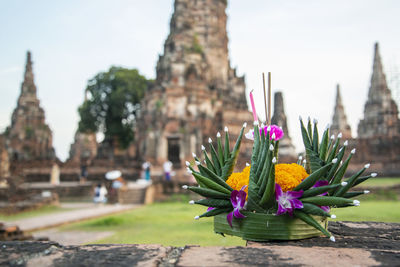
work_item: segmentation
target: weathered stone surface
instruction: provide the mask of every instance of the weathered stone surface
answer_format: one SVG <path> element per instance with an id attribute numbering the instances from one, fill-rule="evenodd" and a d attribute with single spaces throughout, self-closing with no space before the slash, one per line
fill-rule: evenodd
<path id="1" fill-rule="evenodd" d="M 0 242 L 0 265 L 53 266 L 107 266 L 111 265 L 126 266 L 274 266 L 397 266 L 400 261 L 400 224 L 367 222 L 330 222 L 329 229 L 336 237 L 336 242 L 332 242 L 326 237 L 315 238 L 297 241 L 283 242 L 271 242 L 261 243 L 249 242 L 247 247 L 209 247 L 187 246 L 179 248 L 169 247 L 163 247 L 159 245 L 100 245 L 78 246 L 62 246 L 53 242 Z"/>
<path id="2" fill-rule="evenodd" d="M 218 130 L 223 134 L 224 126 L 228 126 L 232 144 L 241 128 L 243 122 L 253 120 L 247 108 L 244 77 L 238 77 L 235 70 L 230 67 L 228 52 L 228 39 L 226 29 L 226 9 L 227 1 L 217 0 L 192 1 L 186 0 L 176 0 L 170 24 L 170 33 L 164 45 L 164 53 L 159 58 L 156 69 L 157 75 L 154 85 L 146 92 L 142 105 L 141 115 L 138 121 L 138 154 L 141 160 L 147 160 L 152 162 L 154 169 L 167 160 L 173 161 L 174 167 L 184 166 L 183 161 L 192 159 L 192 152 L 199 154 L 201 145 L 206 144 L 209 136 L 216 142 L 215 136 Z M 247 151 L 251 151 L 251 146 L 249 142 Z"/>
<path id="3" fill-rule="evenodd" d="M 1 242 L 0 245 L 2 252 L 0 256 L 0 265 L 9 265 L 14 266 L 18 265 L 35 266 L 110 266 L 114 265 L 119 266 L 156 266 L 161 259 L 165 257 L 170 248 L 166 248 L 159 245 L 90 245 L 77 247 L 71 246 L 64 247 L 54 242 Z"/>
<path id="4" fill-rule="evenodd" d="M 352 138 L 351 129 L 351 128 L 347 121 L 347 117 L 345 113 L 343 104 L 340 92 L 340 86 L 338 83 L 336 93 L 336 101 L 334 109 L 334 114 L 332 120 L 332 124 L 330 128 L 331 134 L 333 134 L 336 136 L 340 133 L 342 133 L 342 138 L 345 140 L 350 139 Z"/>
<path id="5" fill-rule="evenodd" d="M 31 53 L 27 51 L 27 59 L 24 77 L 24 80 L 21 86 L 21 92 L 17 102 L 17 106 L 13 112 L 11 120 L 11 126 L 7 128 L 5 133 L 7 141 L 7 145 L 12 161 L 27 160 L 55 160 L 55 153 L 52 144 L 52 133 L 45 121 L 45 114 L 36 95 L 37 89 L 35 84 L 32 66 Z"/>
<path id="6" fill-rule="evenodd" d="M 240 247 L 232 248 L 210 247 L 206 248 L 192 247 L 186 250 L 179 262 L 178 266 L 198 266 L 199 262 L 203 263 L 201 266 L 268 266 L 355 266 L 359 265 L 366 266 L 376 266 L 380 264 L 372 257 L 370 252 L 359 249 L 337 248 L 316 247 L 308 248 L 292 246 L 285 246 L 273 245 L 266 247 Z"/>
<path id="7" fill-rule="evenodd" d="M 271 119 L 271 123 L 282 127 L 284 133 L 284 137 L 280 140 L 279 145 L 279 158 L 280 162 L 286 162 L 291 163 L 296 161 L 297 157 L 294 146 L 290 137 L 289 132 L 287 125 L 287 118 L 284 109 L 284 105 L 283 96 L 282 92 L 276 92 L 274 96 L 274 111 L 273 115 Z"/>
<path id="8" fill-rule="evenodd" d="M 292 246 L 300 247 L 304 248 L 309 247 L 315 250 L 308 251 L 314 253 L 318 250 L 320 256 L 313 258 L 319 260 L 313 264 L 308 258 L 303 264 L 313 266 L 320 266 L 324 264 L 329 264 L 329 266 L 353 266 L 357 265 L 364 266 L 373 266 L 377 265 L 392 266 L 397 265 L 400 258 L 400 224 L 371 222 L 329 222 L 329 231 L 336 237 L 336 242 L 332 242 L 327 238 L 317 238 L 288 242 Z M 248 246 L 255 247 L 262 247 L 281 246 L 282 242 L 257 243 L 253 242 L 249 242 Z M 326 253 L 326 248 L 330 248 L 330 252 Z M 301 257 L 301 253 L 306 253 L 306 251 L 297 254 Z M 297 257 L 293 254 L 293 258 Z M 331 257 L 334 257 L 334 262 Z"/>

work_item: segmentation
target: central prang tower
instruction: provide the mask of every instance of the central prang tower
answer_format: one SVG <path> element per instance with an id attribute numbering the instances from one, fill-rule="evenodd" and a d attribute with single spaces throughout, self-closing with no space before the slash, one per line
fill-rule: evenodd
<path id="1" fill-rule="evenodd" d="M 156 165 L 168 160 L 173 162 L 175 167 L 179 166 L 186 160 L 192 159 L 192 152 L 200 154 L 201 144 L 206 144 L 209 136 L 215 141 L 215 134 L 219 131 L 223 134 L 224 126 L 228 126 L 232 140 L 236 138 L 244 121 L 251 122 L 252 118 L 247 106 L 244 77 L 238 77 L 235 70 L 230 67 L 226 26 L 227 17 L 225 12 L 227 5 L 227 0 L 176 0 L 170 24 L 170 33 L 164 45 L 164 54 L 159 57 L 156 69 L 156 79 L 154 84 L 147 92 L 142 103 L 142 109 L 138 124 L 138 154 L 141 160 L 150 160 Z"/>

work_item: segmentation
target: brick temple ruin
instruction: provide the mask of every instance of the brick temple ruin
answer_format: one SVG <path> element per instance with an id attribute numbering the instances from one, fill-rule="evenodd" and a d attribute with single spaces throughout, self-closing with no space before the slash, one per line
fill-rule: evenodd
<path id="1" fill-rule="evenodd" d="M 342 132 L 343 136 L 343 140 L 349 139 L 351 145 L 356 147 L 357 151 L 348 170 L 355 171 L 361 167 L 367 162 L 371 162 L 371 171 L 375 171 L 382 175 L 394 176 L 400 174 L 400 121 L 398 115 L 398 109 L 397 105 L 391 96 L 391 92 L 387 84 L 386 78 L 380 56 L 378 43 L 376 43 L 374 49 L 373 71 L 372 72 L 371 81 L 368 93 L 368 98 L 364 107 L 364 114 L 363 119 L 359 121 L 357 132 L 357 139 L 351 138 L 351 130 L 346 118 L 338 86 L 337 91 L 337 95 L 335 108 L 331 130 L 336 134 Z"/>
<path id="2" fill-rule="evenodd" d="M 336 136 L 340 133 L 342 133 L 342 137 L 345 141 L 346 140 L 352 139 L 351 127 L 348 123 L 347 118 L 341 96 L 340 90 L 340 86 L 338 83 L 336 90 L 336 99 L 333 117 L 332 120 L 332 124 L 330 128 L 330 133 Z"/>
<path id="3" fill-rule="evenodd" d="M 60 164 L 60 162 L 56 157 L 52 142 L 52 132 L 46 123 L 45 118 L 45 113 L 37 96 L 37 88 L 34 82 L 33 65 L 30 51 L 27 52 L 24 78 L 21 87 L 20 94 L 17 101 L 17 105 L 12 114 L 11 119 L 11 124 L 0 137 L 0 212 L 12 213 L 35 208 L 45 204 L 53 203 L 58 203 L 58 196 L 54 194 L 49 194 L 45 197 L 41 196 L 41 192 L 34 192 L 24 189 L 21 185 L 26 182 L 49 181 L 51 169 L 54 164 Z"/>
<path id="4" fill-rule="evenodd" d="M 8 154 L 9 166 L 12 173 L 16 174 L 25 175 L 31 168 L 50 168 L 57 159 L 55 153 L 52 142 L 52 132 L 45 120 L 45 113 L 40 104 L 40 100 L 37 97 L 37 89 L 34 82 L 33 65 L 30 52 L 28 50 L 27 54 L 24 77 L 21 87 L 20 94 L 18 98 L 17 105 L 12 114 L 11 121 L 11 125 L 7 127 L 3 135 L 3 145 Z"/>
<path id="5" fill-rule="evenodd" d="M 215 135 L 219 131 L 223 133 L 225 125 L 229 130 L 232 146 L 244 122 L 252 122 L 252 117 L 247 106 L 244 77 L 239 77 L 235 69 L 231 68 L 228 53 L 228 40 L 226 28 L 227 16 L 225 12 L 228 1 L 216 0 L 196 1 L 176 0 L 170 24 L 170 33 L 164 44 L 164 53 L 159 58 L 156 69 L 156 79 L 154 84 L 146 93 L 142 103 L 141 117 L 138 122 L 138 154 L 141 160 L 150 160 L 155 166 L 169 160 L 177 167 L 184 166 L 185 160 L 192 161 L 192 151 L 200 156 L 202 144 L 208 147 L 208 137 L 216 141 Z M 243 141 L 243 151 L 248 155 L 251 151 L 251 143 Z"/>

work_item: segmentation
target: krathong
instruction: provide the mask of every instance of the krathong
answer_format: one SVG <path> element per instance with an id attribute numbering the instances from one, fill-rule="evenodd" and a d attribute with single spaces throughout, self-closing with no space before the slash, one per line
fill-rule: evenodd
<path id="1" fill-rule="evenodd" d="M 287 164 L 278 164 L 278 156 L 279 140 L 283 135 L 282 129 L 275 125 L 262 125 L 260 130 L 258 121 L 253 123 L 254 127 L 247 135 L 251 137 L 253 145 L 251 158 L 240 160 L 251 162 L 240 172 L 234 172 L 247 123 L 244 124 L 232 150 L 229 143 L 229 133 L 226 127 L 224 139 L 218 134 L 215 144 L 209 139 L 208 150 L 202 145 L 203 157 L 197 157 L 194 153 L 194 160 L 196 166 L 187 163 L 189 173 L 193 175 L 198 185 L 183 187 L 201 195 L 202 199 L 189 202 L 209 207 L 206 212 L 194 218 L 209 217 L 214 216 L 214 231 L 218 233 L 239 236 L 246 240 L 258 241 L 279 240 L 293 240 L 325 235 L 335 242 L 335 239 L 327 229 L 327 219 L 337 217 L 329 212 L 334 208 L 359 206 L 361 202 L 352 199 L 369 191 L 348 191 L 355 186 L 376 175 L 376 173 L 362 176 L 371 164 L 368 164 L 349 177 L 345 178 L 346 171 L 355 149 L 347 153 L 348 141 L 342 142 L 340 133 L 335 140 L 330 135 L 328 126 L 320 136 L 316 119 L 312 124 L 310 118 L 305 126 L 300 116 L 299 120 L 305 153 L 304 158 L 300 157 L 297 163 Z"/>

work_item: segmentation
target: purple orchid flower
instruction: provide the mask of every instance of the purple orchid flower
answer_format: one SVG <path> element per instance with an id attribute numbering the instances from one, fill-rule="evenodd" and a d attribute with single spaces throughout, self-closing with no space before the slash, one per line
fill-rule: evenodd
<path id="1" fill-rule="evenodd" d="M 314 184 L 313 188 L 329 185 L 329 182 L 326 180 L 320 180 L 318 181 Z M 330 207 L 328 206 L 319 206 L 320 208 L 326 212 L 330 212 Z M 327 195 L 327 192 L 323 193 L 318 196 L 323 196 Z"/>
<path id="2" fill-rule="evenodd" d="M 321 209 L 328 213 L 330 212 L 330 207 L 328 206 L 319 206 Z"/>
<path id="3" fill-rule="evenodd" d="M 260 136 L 263 130 L 266 136 L 268 133 L 268 127 L 270 127 L 270 140 L 274 139 L 275 140 L 279 140 L 283 138 L 284 134 L 283 129 L 280 127 L 276 125 L 269 125 L 271 126 L 266 126 L 262 128 L 260 128 Z M 254 130 L 250 130 L 249 132 L 245 134 L 245 137 L 250 140 L 254 140 Z M 275 136 L 274 137 L 274 138 L 271 137 Z"/>
<path id="4" fill-rule="evenodd" d="M 275 194 L 276 200 L 278 204 L 278 210 L 276 214 L 276 215 L 280 215 L 288 212 L 291 217 L 293 214 L 294 209 L 299 209 L 303 208 L 303 203 L 297 198 L 300 198 L 303 194 L 303 190 L 297 191 L 291 191 L 283 192 L 282 189 L 279 184 L 275 184 Z"/>
<path id="5" fill-rule="evenodd" d="M 316 182 L 313 186 L 313 188 L 315 188 L 323 186 L 329 185 L 329 182 L 326 180 L 320 180 Z M 328 195 L 327 194 L 327 192 L 324 193 L 319 195 L 320 196 Z"/>
<path id="6" fill-rule="evenodd" d="M 230 212 L 227 216 L 227 220 L 231 228 L 233 227 L 232 225 L 233 215 L 237 218 L 243 218 L 247 217 L 240 213 L 240 212 L 244 207 L 246 200 L 247 193 L 243 190 L 248 186 L 246 185 L 239 190 L 233 190 L 231 193 L 231 198 L 230 198 L 233 208 L 234 208 L 232 212 Z"/>

